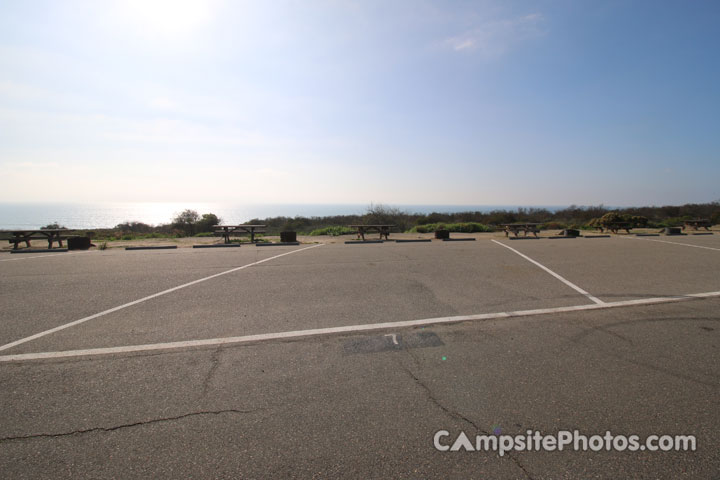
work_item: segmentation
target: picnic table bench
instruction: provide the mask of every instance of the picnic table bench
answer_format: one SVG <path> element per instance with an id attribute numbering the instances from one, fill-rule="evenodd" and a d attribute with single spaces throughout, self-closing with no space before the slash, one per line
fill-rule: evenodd
<path id="1" fill-rule="evenodd" d="M 597 229 L 602 233 L 606 230 L 611 232 L 617 234 L 619 230 L 625 230 L 629 234 L 631 229 L 635 227 L 629 222 L 609 222 L 594 226 Z"/>
<path id="2" fill-rule="evenodd" d="M 690 227 L 694 230 L 699 230 L 699 228 L 704 228 L 709 231 L 711 226 L 712 226 L 712 222 L 708 219 L 694 219 L 685 221 L 682 227 L 685 231 L 686 227 Z"/>
<path id="3" fill-rule="evenodd" d="M 504 227 L 504 231 L 507 238 L 511 232 L 517 237 L 519 232 L 523 231 L 526 237 L 528 233 L 532 233 L 536 237 L 540 230 L 539 227 L 540 223 L 515 223 L 513 224 L 503 224 L 500 226 Z"/>
<path id="4" fill-rule="evenodd" d="M 230 243 L 230 236 L 237 236 L 243 234 L 249 234 L 251 239 L 251 243 L 255 243 L 255 233 L 265 233 L 267 225 L 215 225 L 214 227 L 216 236 L 222 236 L 224 239 L 224 243 Z"/>
<path id="5" fill-rule="evenodd" d="M 63 247 L 62 241 L 72 237 L 72 235 L 62 235 L 63 232 L 69 232 L 69 229 L 35 229 L 33 230 L 17 230 L 7 231 L 3 233 L 8 233 L 13 237 L 8 239 L 8 243 L 13 243 L 13 250 L 19 249 L 19 244 L 24 242 L 29 249 L 30 247 L 30 241 L 36 239 L 48 240 L 48 249 L 53 249 L 53 242 L 58 242 L 59 247 Z"/>
<path id="6" fill-rule="evenodd" d="M 383 235 L 387 241 L 390 231 L 390 229 L 395 227 L 395 225 L 349 225 L 350 228 L 357 229 L 358 238 L 362 238 L 363 242 L 365 239 L 365 234 L 375 232 L 379 233 L 379 238 L 382 239 Z"/>

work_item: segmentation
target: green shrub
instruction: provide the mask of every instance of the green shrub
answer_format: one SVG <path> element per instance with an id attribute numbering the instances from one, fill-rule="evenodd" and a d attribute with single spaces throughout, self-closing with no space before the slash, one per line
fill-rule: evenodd
<path id="1" fill-rule="evenodd" d="M 405 231 L 408 227 L 414 223 L 410 214 L 397 208 L 381 204 L 375 204 L 371 203 L 363 216 L 362 223 L 370 225 L 394 225 L 401 231 Z"/>
<path id="2" fill-rule="evenodd" d="M 410 229 L 407 233 L 431 233 L 437 230 L 449 230 L 448 225 L 444 223 L 430 223 L 432 224 L 419 225 Z"/>
<path id="3" fill-rule="evenodd" d="M 127 241 L 132 240 L 153 239 L 158 238 L 179 238 L 184 236 L 175 232 L 169 233 L 154 232 L 152 233 L 139 234 L 127 233 L 117 233 L 112 237 L 106 238 L 109 240 L 123 240 Z"/>
<path id="4" fill-rule="evenodd" d="M 210 213 L 206 213 L 208 214 L 203 214 L 201 218 L 197 222 L 196 227 L 198 232 L 205 233 L 212 233 L 215 225 L 221 224 L 221 219 L 216 216 L 217 215 Z"/>
<path id="5" fill-rule="evenodd" d="M 197 211 L 186 209 L 174 217 L 169 227 L 183 234 L 178 236 L 193 236 L 197 233 L 206 232 L 212 232 L 214 226 L 220 224 L 222 220 L 212 213 L 206 213 L 201 216 Z"/>
<path id="6" fill-rule="evenodd" d="M 201 217 L 196 211 L 187 209 L 176 215 L 171 224 L 172 228 L 182 231 L 186 235 L 194 235 L 197 230 L 197 224 Z"/>
<path id="7" fill-rule="evenodd" d="M 710 216 L 710 220 L 713 225 L 716 225 L 720 223 L 720 210 L 719 210 L 715 212 Z"/>
<path id="8" fill-rule="evenodd" d="M 682 216 L 684 217 L 674 217 L 668 218 L 666 219 L 662 222 L 664 227 L 679 227 L 683 225 L 686 220 L 690 220 L 691 218 L 687 216 Z"/>
<path id="9" fill-rule="evenodd" d="M 211 232 L 200 232 L 195 235 L 195 237 L 213 237 L 215 233 Z"/>
<path id="10" fill-rule="evenodd" d="M 356 233 L 356 231 L 351 228 L 342 226 L 331 226 L 328 227 L 317 229 L 310 232 L 309 235 L 314 236 L 324 235 L 337 236 Z"/>
<path id="11" fill-rule="evenodd" d="M 644 227 L 648 226 L 649 220 L 647 217 L 643 216 L 631 216 L 630 218 L 630 222 L 636 227 Z"/>
<path id="12" fill-rule="evenodd" d="M 599 224 L 603 225 L 623 222 L 627 220 L 623 216 L 616 212 L 610 212 L 603 215 L 599 220 Z"/>
<path id="13" fill-rule="evenodd" d="M 66 229 L 68 228 L 64 226 L 59 224 L 58 222 L 54 222 L 54 223 L 49 224 L 42 227 L 40 228 L 45 229 Z"/>
<path id="14" fill-rule="evenodd" d="M 116 230 L 120 230 L 124 232 L 139 233 L 145 233 L 152 232 L 153 228 L 152 226 L 141 222 L 133 221 L 127 221 L 117 225 L 115 227 Z"/>
<path id="15" fill-rule="evenodd" d="M 415 226 L 408 231 L 408 233 L 431 233 L 437 230 L 447 230 L 451 232 L 469 233 L 484 232 L 490 232 L 494 230 L 491 227 L 477 222 L 467 222 L 463 223 L 452 223 L 448 224 L 442 223 L 438 223 Z"/>
<path id="16" fill-rule="evenodd" d="M 240 238 L 232 238 L 230 239 L 230 243 L 250 243 L 250 237 L 244 237 Z M 261 238 L 257 235 L 255 236 L 256 240 L 260 239 Z"/>

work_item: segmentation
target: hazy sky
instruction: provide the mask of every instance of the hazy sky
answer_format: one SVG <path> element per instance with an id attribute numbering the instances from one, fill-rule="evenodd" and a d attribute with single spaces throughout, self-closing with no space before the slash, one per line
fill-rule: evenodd
<path id="1" fill-rule="evenodd" d="M 0 0 L 0 201 L 195 201 L 210 202 L 560 205 L 571 204 L 641 205 L 715 201 L 720 199 L 720 1 L 527 1 L 206 1 L 171 0 L 81 1 Z"/>

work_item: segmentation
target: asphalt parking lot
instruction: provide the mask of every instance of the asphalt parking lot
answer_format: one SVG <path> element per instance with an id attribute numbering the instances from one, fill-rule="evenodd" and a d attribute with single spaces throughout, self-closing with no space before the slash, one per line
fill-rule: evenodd
<path id="1" fill-rule="evenodd" d="M 720 235 L 675 237 L 633 237 L 414 243 L 303 245 L 291 247 L 88 252 L 41 255 L 0 255 L 0 374 L 3 415 L 0 424 L 0 470 L 6 478 L 350 477 L 359 478 L 717 478 L 720 474 L 720 340 Z M 473 435 L 578 430 L 584 434 L 695 435 L 696 451 L 664 452 L 571 451 L 498 453 L 436 450 L 432 440 L 438 430 Z"/>

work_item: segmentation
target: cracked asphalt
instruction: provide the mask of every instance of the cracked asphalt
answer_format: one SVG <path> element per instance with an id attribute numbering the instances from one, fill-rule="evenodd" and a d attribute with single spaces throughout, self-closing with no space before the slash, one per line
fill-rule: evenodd
<path id="1" fill-rule="evenodd" d="M 720 296 L 671 303 L 475 321 L 225 345 L 0 363 L 0 477 L 5 478 L 394 478 L 719 478 Z M 183 288 L 2 351 L 2 355 L 146 344 L 460 315 L 588 304 L 588 299 L 514 253 L 488 241 L 418 244 L 329 245 L 295 253 Z M 303 247 L 243 248 L 212 251 L 102 252 L 0 263 L 0 343 L 5 344 L 160 291 Z M 661 296 L 720 291 L 720 251 L 623 238 L 504 242 L 607 302 Z M 531 429 L 548 434 L 577 429 L 583 434 L 696 435 L 698 450 L 678 452 L 537 452 L 440 452 L 432 446 L 435 432 L 520 435 Z M 678 241 L 720 249 L 720 237 L 684 237 Z"/>

